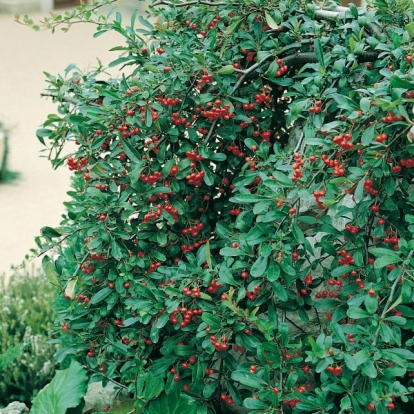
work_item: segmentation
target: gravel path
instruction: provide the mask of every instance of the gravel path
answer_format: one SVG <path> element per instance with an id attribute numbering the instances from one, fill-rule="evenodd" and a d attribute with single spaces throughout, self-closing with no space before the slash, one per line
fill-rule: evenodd
<path id="1" fill-rule="evenodd" d="M 43 71 L 55 75 L 64 73 L 64 69 L 73 62 L 81 69 L 95 65 L 97 56 L 105 64 L 116 58 L 116 52 L 108 52 L 111 47 L 123 44 L 123 38 L 114 32 L 93 39 L 94 26 L 83 24 L 74 25 L 66 34 L 58 30 L 52 35 L 50 31 L 36 32 L 13 21 L 13 16 L 0 14 L 0 118 L 10 130 L 9 170 L 19 172 L 21 177 L 8 184 L 0 184 L 0 275 L 4 274 L 7 280 L 11 266 L 19 266 L 27 255 L 31 255 L 30 249 L 35 247 L 34 239 L 42 226 L 57 226 L 64 211 L 63 203 L 68 197 L 70 172 L 65 168 L 53 170 L 49 162 L 40 152 L 43 147 L 36 137 L 36 130 L 46 118 L 48 114 L 56 111 L 56 107 L 51 101 L 40 97 L 40 93 L 47 87 Z M 31 261 L 36 267 L 40 265 L 40 258 Z M 35 22 L 45 15 L 32 15 Z"/>

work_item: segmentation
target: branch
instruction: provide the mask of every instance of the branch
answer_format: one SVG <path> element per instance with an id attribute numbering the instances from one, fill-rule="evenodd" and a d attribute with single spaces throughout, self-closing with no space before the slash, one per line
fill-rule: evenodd
<path id="1" fill-rule="evenodd" d="M 176 3 L 169 1 L 165 0 L 161 0 L 151 5 L 153 6 L 166 5 L 168 5 L 174 7 L 186 7 L 186 6 L 198 4 L 212 6 L 223 6 L 227 5 L 227 3 L 221 2 L 212 2 L 201 0 L 196 0 L 183 3 L 180 2 Z"/>
<path id="2" fill-rule="evenodd" d="M 81 102 L 77 99 L 66 95 L 67 96 L 63 96 L 61 99 L 63 102 L 67 102 L 76 105 L 80 103 Z M 59 99 L 58 95 L 57 94 L 47 93 L 40 93 L 41 97 L 51 97 L 57 99 Z"/>
<path id="3" fill-rule="evenodd" d="M 283 58 L 283 62 L 289 67 L 294 67 L 301 66 L 307 63 L 317 63 L 318 61 L 316 53 L 312 52 L 305 52 L 289 55 Z M 378 57 L 378 53 L 369 51 L 357 56 L 357 60 L 359 63 L 370 62 L 375 61 Z"/>

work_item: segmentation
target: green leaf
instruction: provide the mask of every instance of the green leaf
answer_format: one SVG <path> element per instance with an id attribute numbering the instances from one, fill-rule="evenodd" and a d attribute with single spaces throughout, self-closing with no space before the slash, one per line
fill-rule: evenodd
<path id="1" fill-rule="evenodd" d="M 394 74 L 390 77 L 390 85 L 395 88 L 409 89 L 413 89 L 414 87 L 414 83 L 401 78 L 398 76 Z"/>
<path id="2" fill-rule="evenodd" d="M 268 262 L 268 257 L 265 257 L 259 256 L 253 265 L 250 270 L 250 274 L 254 277 L 258 277 L 266 275 L 265 274 Z"/>
<path id="3" fill-rule="evenodd" d="M 233 73 L 234 73 L 234 66 L 231 64 L 227 65 L 226 65 L 219 69 L 217 72 L 219 75 L 229 75 Z"/>
<path id="4" fill-rule="evenodd" d="M 281 172 L 277 171 L 273 171 L 272 175 L 276 179 L 271 181 L 276 181 L 276 183 L 282 186 L 289 187 L 294 187 L 295 185 L 295 183 L 286 175 Z"/>
<path id="5" fill-rule="evenodd" d="M 149 403 L 144 410 L 144 414 L 184 414 L 182 413 L 191 414 L 196 414 L 197 408 L 196 404 L 191 404 L 192 400 L 191 398 L 183 394 L 179 394 L 178 392 L 172 392 L 168 394 L 169 395 L 164 394 L 159 398 Z"/>
<path id="6" fill-rule="evenodd" d="M 204 165 L 204 163 L 201 163 L 201 168 L 204 173 L 204 175 L 203 179 L 207 186 L 212 186 L 214 185 L 214 175 L 208 166 Z"/>
<path id="7" fill-rule="evenodd" d="M 128 158 L 135 163 L 141 164 L 142 162 L 141 157 L 134 147 L 127 141 L 121 137 L 119 137 L 120 142 L 121 141 L 123 149 Z"/>
<path id="8" fill-rule="evenodd" d="M 349 307 L 348 312 L 347 310 L 347 315 L 349 318 L 356 319 L 370 318 L 373 316 L 366 311 L 362 309 L 355 307 Z"/>
<path id="9" fill-rule="evenodd" d="M 243 407 L 247 408 L 248 409 L 264 409 L 269 408 L 269 404 L 266 403 L 257 399 L 251 398 L 246 398 L 243 402 Z"/>
<path id="10" fill-rule="evenodd" d="M 352 371 L 356 371 L 358 368 L 358 364 L 354 357 L 351 355 L 347 353 L 344 353 L 344 360 L 347 367 L 349 369 Z"/>
<path id="11" fill-rule="evenodd" d="M 353 357 L 358 366 L 364 363 L 370 359 L 370 355 L 368 351 L 365 349 L 363 349 L 355 354 Z"/>
<path id="12" fill-rule="evenodd" d="M 148 375 L 146 380 L 145 389 L 143 396 L 147 401 L 156 397 L 163 391 L 164 387 L 164 381 L 162 378 L 149 375 Z"/>
<path id="13" fill-rule="evenodd" d="M 314 50 L 319 63 L 323 69 L 324 67 L 325 69 L 325 64 L 324 59 L 323 50 L 320 39 L 318 38 L 316 38 L 314 42 Z"/>
<path id="14" fill-rule="evenodd" d="M 53 264 L 51 260 L 48 256 L 45 256 L 42 261 L 42 266 L 45 274 L 50 283 L 56 286 L 60 287 L 60 284 L 58 280 L 58 273 L 57 273 Z"/>
<path id="15" fill-rule="evenodd" d="M 91 301 L 90 299 L 90 304 L 96 304 L 100 302 L 108 296 L 112 291 L 113 290 L 108 287 L 105 287 L 92 296 Z"/>
<path id="16" fill-rule="evenodd" d="M 375 294 L 375 296 L 366 295 L 365 297 L 364 304 L 366 309 L 370 314 L 374 314 L 376 311 L 378 307 L 378 298 Z"/>
<path id="17" fill-rule="evenodd" d="M 370 145 L 374 137 L 375 133 L 375 125 L 372 125 L 366 129 L 363 133 L 361 139 L 361 143 L 365 146 L 366 146 Z"/>
<path id="18" fill-rule="evenodd" d="M 364 374 L 370 378 L 376 378 L 378 373 L 376 368 L 372 361 L 366 361 L 364 364 L 360 365 L 360 368 L 363 374 Z"/>
<path id="19" fill-rule="evenodd" d="M 391 264 L 397 263 L 401 261 L 401 258 L 393 256 L 383 256 L 378 258 L 377 258 L 374 263 L 374 267 L 375 269 L 379 269 Z"/>
<path id="20" fill-rule="evenodd" d="M 262 387 L 267 385 L 267 383 L 258 376 L 258 375 L 250 373 L 249 371 L 236 371 L 232 373 L 231 377 L 233 380 L 238 382 L 249 387 L 255 388 L 258 389 Z"/>
<path id="21" fill-rule="evenodd" d="M 305 239 L 304 234 L 300 228 L 295 224 L 293 224 L 292 229 L 293 235 L 296 241 L 301 244 L 305 242 Z"/>
<path id="22" fill-rule="evenodd" d="M 268 12 L 265 12 L 265 16 L 267 25 L 272 29 L 278 29 L 278 24 Z"/>
<path id="23" fill-rule="evenodd" d="M 32 408 L 30 414 L 65 414 L 68 408 L 76 407 L 81 401 L 86 392 L 87 386 L 87 377 L 86 370 L 77 362 L 72 359 L 70 366 L 65 370 L 58 370 L 52 380 L 47 387 L 41 390 L 34 399 Z"/>
<path id="24" fill-rule="evenodd" d="M 412 22 L 410 23 L 405 26 L 405 30 L 409 33 L 411 37 L 414 37 L 414 22 Z"/>

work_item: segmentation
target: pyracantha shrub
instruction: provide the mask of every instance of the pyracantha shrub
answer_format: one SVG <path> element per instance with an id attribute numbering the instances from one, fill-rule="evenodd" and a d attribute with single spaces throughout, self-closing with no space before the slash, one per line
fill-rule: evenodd
<path id="1" fill-rule="evenodd" d="M 93 16 L 85 4 L 68 16 L 51 15 L 44 25 L 54 27 L 84 20 L 99 23 L 96 36 L 113 29 L 125 38 L 125 45 L 113 48 L 122 54 L 109 66 L 120 66 L 118 77 L 105 77 L 104 68 L 86 72 L 70 67 L 64 77 L 48 76 L 48 92 L 58 104 L 58 113 L 50 115 L 36 135 L 46 145 L 54 167 L 63 165 L 75 173 L 66 213 L 59 229 L 44 228 L 38 246 L 44 250 L 54 247 L 59 257 L 43 259 L 47 275 L 59 285 L 69 304 L 59 317 L 64 345 L 58 361 L 73 356 L 87 367 L 91 380 L 115 381 L 132 394 L 136 413 L 161 413 L 176 405 L 179 413 L 216 413 L 243 410 L 255 413 L 410 413 L 414 405 L 413 298 L 414 169 L 413 120 L 414 84 L 413 52 L 414 18 L 411 2 L 375 0 L 368 10 L 295 0 L 261 1 L 160 1 L 150 5 L 148 21 L 135 12 L 126 24 L 118 12 L 113 20 Z"/>

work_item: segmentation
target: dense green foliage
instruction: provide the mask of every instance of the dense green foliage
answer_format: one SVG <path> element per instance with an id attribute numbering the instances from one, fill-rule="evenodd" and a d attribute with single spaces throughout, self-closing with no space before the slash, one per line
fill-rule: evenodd
<path id="1" fill-rule="evenodd" d="M 126 24 L 118 12 L 112 22 L 102 19 L 96 35 L 115 29 L 127 43 L 113 49 L 122 53 L 110 66 L 121 66 L 119 77 L 103 80 L 103 68 L 85 73 L 71 66 L 64 77 L 48 76 L 49 92 L 59 104 L 58 114 L 51 114 L 36 135 L 47 145 L 54 167 L 66 165 L 75 173 L 65 218 L 58 229 L 44 228 L 38 242 L 42 250 L 57 244 L 58 258 L 43 260 L 47 277 L 59 284 L 69 304 L 59 317 L 64 344 L 59 361 L 71 355 L 87 366 L 92 380 L 114 380 L 126 387 L 136 401 L 135 413 L 167 412 L 172 399 L 196 414 L 227 412 L 240 405 L 254 413 L 327 413 L 408 412 L 413 405 L 414 342 L 413 273 L 414 219 L 412 119 L 414 96 L 413 60 L 414 13 L 408 2 L 377 0 L 368 12 L 351 5 L 348 10 L 329 3 L 322 8 L 308 1 L 307 0 L 158 2 L 149 7 L 150 21 L 134 15 Z M 82 9 L 67 19 L 94 20 L 93 14 Z M 63 16 L 52 16 L 48 24 L 62 24 Z"/>
<path id="2" fill-rule="evenodd" d="M 46 342 L 52 338 L 51 330 L 53 326 L 52 322 L 56 315 L 52 304 L 56 297 L 56 290 L 50 283 L 37 273 L 32 274 L 22 270 L 15 270 L 7 287 L 2 284 L 3 276 L 0 281 L 0 407 L 6 406 L 11 402 L 17 400 L 30 405 L 33 397 L 53 377 L 54 369 L 53 355 L 56 351 L 56 347 Z"/>

